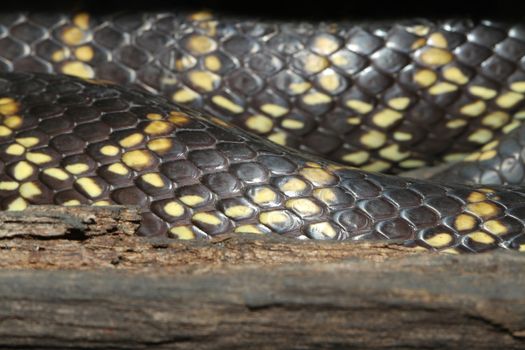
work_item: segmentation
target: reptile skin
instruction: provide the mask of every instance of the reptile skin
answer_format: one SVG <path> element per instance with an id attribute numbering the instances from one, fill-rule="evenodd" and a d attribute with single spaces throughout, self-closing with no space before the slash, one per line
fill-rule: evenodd
<path id="1" fill-rule="evenodd" d="M 2 166 L 0 181 L 0 203 L 3 209 L 20 210 L 31 204 L 138 204 L 144 209 L 140 235 L 166 235 L 186 239 L 207 237 L 229 232 L 263 233 L 274 232 L 298 238 L 371 240 L 386 239 L 403 241 L 408 245 L 449 252 L 479 252 L 495 248 L 524 249 L 525 193 L 520 187 L 450 184 L 456 182 L 520 185 L 523 180 L 522 146 L 525 82 L 525 25 L 467 20 L 360 23 L 345 22 L 325 23 L 264 22 L 215 17 L 202 12 L 126 14 L 90 16 L 86 14 L 3 14 L 0 18 L 0 70 L 56 73 L 0 73 L 0 158 Z M 465 159 L 430 182 L 384 175 L 368 171 L 398 172 L 417 167 Z M 243 131 L 234 125 L 296 149 L 285 148 Z M 105 81 L 140 89 L 130 90 Z M 84 80 L 56 74 L 76 75 Z M 361 170 L 340 164 L 359 166 Z"/>

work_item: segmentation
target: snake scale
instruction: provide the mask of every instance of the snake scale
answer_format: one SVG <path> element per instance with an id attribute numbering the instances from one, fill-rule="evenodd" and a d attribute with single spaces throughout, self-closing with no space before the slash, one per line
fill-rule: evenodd
<path id="1" fill-rule="evenodd" d="M 416 248 L 453 253 L 480 252 L 498 248 L 525 250 L 525 190 L 521 185 L 524 180 L 525 112 L 525 21 L 509 22 L 465 19 L 427 20 L 305 22 L 236 18 L 204 12 L 88 13 L 87 12 L 9 12 L 0 14 L 0 207 L 5 210 L 22 210 L 31 204 L 91 205 L 136 204 L 143 209 L 139 235 L 148 236 L 164 235 L 181 239 L 207 238 L 224 233 L 275 233 L 302 239 L 398 240 Z M 452 164 L 429 180 L 399 177 L 400 172 L 447 162 Z"/>

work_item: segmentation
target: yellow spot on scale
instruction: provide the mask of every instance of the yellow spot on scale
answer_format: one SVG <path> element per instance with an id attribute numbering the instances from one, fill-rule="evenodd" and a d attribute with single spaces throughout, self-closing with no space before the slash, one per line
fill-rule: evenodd
<path id="1" fill-rule="evenodd" d="M 300 121 L 301 120 L 289 119 L 284 119 L 281 123 L 281 125 L 283 128 L 296 130 L 301 129 L 304 127 L 304 122 Z"/>
<path id="2" fill-rule="evenodd" d="M 184 207 L 178 203 L 173 201 L 169 201 L 171 202 L 166 203 L 163 208 L 164 212 L 173 217 L 179 217 L 183 215 L 184 213 Z"/>
<path id="3" fill-rule="evenodd" d="M 240 113 L 244 111 L 244 108 L 241 106 L 228 99 L 223 96 L 219 95 L 216 95 L 212 97 L 212 102 L 218 106 L 231 112 L 236 114 Z"/>
<path id="4" fill-rule="evenodd" d="M 76 27 L 68 27 L 63 30 L 62 35 L 61 37 L 63 42 L 69 45 L 75 46 L 81 44 L 85 39 L 86 35 L 84 31 Z"/>
<path id="5" fill-rule="evenodd" d="M 497 91 L 493 89 L 482 86 L 477 85 L 473 85 L 469 87 L 469 92 L 473 95 L 477 97 L 479 97 L 486 100 L 494 98 L 497 94 Z"/>
<path id="6" fill-rule="evenodd" d="M 276 225 L 280 224 L 285 223 L 289 220 L 289 216 L 287 215 L 285 211 L 279 210 L 274 210 L 276 211 L 272 211 L 264 212 L 259 215 L 259 219 L 262 224 L 269 225 Z"/>
<path id="7" fill-rule="evenodd" d="M 320 54 L 324 55 L 328 55 L 332 53 L 337 50 L 339 46 L 336 40 L 335 41 L 332 37 L 324 36 L 321 35 L 316 37 L 313 41 L 312 45 L 312 49 L 319 53 Z"/>
<path id="8" fill-rule="evenodd" d="M 161 120 L 163 118 L 161 114 L 155 113 L 148 113 L 146 116 L 147 119 L 152 120 Z"/>
<path id="9" fill-rule="evenodd" d="M 17 197 L 16 199 L 9 203 L 7 207 L 7 211 L 21 211 L 27 208 L 28 207 L 28 203 L 21 197 Z"/>
<path id="10" fill-rule="evenodd" d="M 17 143 L 14 143 L 7 147 L 7 148 L 5 151 L 6 154 L 17 156 L 21 155 L 25 153 L 25 148 L 21 145 Z"/>
<path id="11" fill-rule="evenodd" d="M 277 199 L 277 195 L 271 188 L 267 187 L 261 187 L 256 189 L 255 189 L 252 200 L 257 204 L 260 205 L 265 205 L 273 202 Z"/>
<path id="12" fill-rule="evenodd" d="M 74 76 L 85 79 L 90 79 L 94 78 L 95 74 L 93 68 L 85 63 L 78 61 L 66 62 L 62 67 L 62 73 L 69 75 Z"/>
<path id="13" fill-rule="evenodd" d="M 307 82 L 292 82 L 288 87 L 289 89 L 292 94 L 301 94 L 305 92 L 312 87 L 311 83 Z"/>
<path id="14" fill-rule="evenodd" d="M 337 199 L 337 197 L 333 189 L 329 188 L 321 188 L 313 191 L 313 194 L 315 198 L 328 205 L 335 203 Z"/>
<path id="15" fill-rule="evenodd" d="M 205 200 L 203 197 L 196 195 L 186 195 L 179 198 L 180 201 L 189 206 L 192 207 L 202 204 Z"/>
<path id="16" fill-rule="evenodd" d="M 172 96 L 172 100 L 179 103 L 187 103 L 194 100 L 200 96 L 195 92 L 194 91 L 187 88 L 182 88 L 175 92 Z"/>
<path id="17" fill-rule="evenodd" d="M 92 60 L 94 56 L 94 52 L 92 47 L 91 47 L 87 45 L 76 48 L 74 52 L 77 59 L 81 61 L 88 62 Z"/>
<path id="18" fill-rule="evenodd" d="M 145 182 L 154 187 L 160 188 L 164 187 L 165 184 L 161 177 L 158 173 L 149 173 L 141 175 L 141 179 Z"/>
<path id="19" fill-rule="evenodd" d="M 466 214 L 461 214 L 456 217 L 456 218 L 454 222 L 454 225 L 457 230 L 462 231 L 466 231 L 474 229 L 477 225 L 477 221 L 476 218 L 470 215 Z"/>
<path id="20" fill-rule="evenodd" d="M 333 238 L 335 237 L 337 233 L 333 226 L 330 223 L 326 222 L 319 222 L 321 223 L 312 224 L 309 226 L 309 230 L 312 234 L 316 235 L 320 235 L 324 236 L 328 238 Z"/>
<path id="21" fill-rule="evenodd" d="M 519 82 L 515 82 L 511 83 L 510 88 L 515 91 L 521 93 L 525 93 L 525 81 L 517 81 Z"/>
<path id="22" fill-rule="evenodd" d="M 299 215 L 304 217 L 305 216 L 317 215 L 317 214 L 321 213 L 321 208 L 311 200 L 304 198 L 298 198 L 296 199 L 292 199 L 288 200 L 285 204 L 286 208 L 291 209 Z"/>
<path id="23" fill-rule="evenodd" d="M 195 235 L 194 233 L 189 227 L 185 226 L 175 226 L 177 227 L 172 227 L 170 230 L 171 233 L 177 235 L 178 238 L 182 240 L 190 240 L 195 239 Z"/>
<path id="24" fill-rule="evenodd" d="M 72 164 L 65 166 L 65 168 L 69 173 L 74 174 L 80 174 L 85 172 L 89 170 L 89 166 L 87 164 L 83 163 L 76 163 Z"/>
<path id="25" fill-rule="evenodd" d="M 4 120 L 4 125 L 5 125 L 11 129 L 16 129 L 22 126 L 23 122 L 23 118 L 17 115 L 13 115 L 8 117 Z"/>
<path id="26" fill-rule="evenodd" d="M 448 80 L 454 83 L 461 85 L 468 83 L 469 79 L 459 68 L 455 67 L 447 67 L 443 69 L 443 77 Z"/>
<path id="27" fill-rule="evenodd" d="M 386 141 L 386 136 L 384 133 L 374 130 L 370 130 L 361 136 L 360 139 L 361 144 L 368 148 L 373 149 L 381 147 Z"/>
<path id="28" fill-rule="evenodd" d="M 70 51 L 69 53 L 69 49 L 65 48 L 61 49 L 60 49 L 53 52 L 51 56 L 51 60 L 54 62 L 60 62 L 69 57 Z"/>
<path id="29" fill-rule="evenodd" d="M 474 241 L 478 243 L 485 244 L 491 244 L 495 242 L 495 240 L 493 237 L 482 231 L 477 231 L 468 235 L 469 238 Z"/>
<path id="30" fill-rule="evenodd" d="M 346 154 L 342 157 L 342 161 L 351 163 L 355 165 L 360 165 L 364 163 L 368 160 L 370 156 L 368 152 L 364 151 L 358 151 Z"/>
<path id="31" fill-rule="evenodd" d="M 27 199 L 31 199 L 38 196 L 42 194 L 42 192 L 40 188 L 33 182 L 28 182 L 22 184 L 19 189 L 19 192 L 21 196 Z"/>
<path id="32" fill-rule="evenodd" d="M 83 177 L 76 180 L 75 182 L 83 189 L 86 194 L 92 198 L 95 198 L 101 195 L 103 191 L 102 187 L 92 178 L 87 177 Z"/>
<path id="33" fill-rule="evenodd" d="M 320 86 L 324 89 L 331 92 L 335 91 L 339 88 L 341 83 L 340 81 L 340 77 L 334 71 L 330 70 L 329 72 L 324 72 L 324 74 L 320 76 L 319 81 Z"/>
<path id="34" fill-rule="evenodd" d="M 29 148 L 38 144 L 41 141 L 36 137 L 26 137 L 22 138 L 16 138 L 15 141 L 27 148 Z"/>
<path id="35" fill-rule="evenodd" d="M 432 236 L 432 237 L 425 240 L 427 244 L 431 246 L 436 248 L 440 248 L 446 246 L 452 242 L 453 238 L 451 234 L 447 233 L 439 233 Z"/>
<path id="36" fill-rule="evenodd" d="M 482 120 L 482 124 L 486 126 L 490 127 L 494 129 L 497 129 L 508 123 L 510 119 L 510 116 L 506 113 L 501 111 L 497 111 L 492 113 L 485 116 Z"/>
<path id="37" fill-rule="evenodd" d="M 331 97 L 325 94 L 317 92 L 312 92 L 314 93 L 310 93 L 303 96 L 302 99 L 305 104 L 312 105 L 316 105 L 329 103 L 333 100 L 332 99 Z"/>
<path id="38" fill-rule="evenodd" d="M 195 70 L 197 71 L 192 71 L 188 73 L 188 77 L 193 84 L 197 87 L 207 92 L 213 91 L 217 86 L 220 80 L 219 76 L 207 71 Z"/>
<path id="39" fill-rule="evenodd" d="M 479 100 L 465 105 L 460 108 L 460 113 L 467 116 L 474 117 L 478 116 L 484 112 L 486 108 L 486 105 L 484 101 Z"/>
<path id="40" fill-rule="evenodd" d="M 204 64 L 207 69 L 215 72 L 220 70 L 222 65 L 220 60 L 217 56 L 213 55 L 208 55 L 204 60 Z"/>
<path id="41" fill-rule="evenodd" d="M 511 108 L 515 106 L 516 104 L 524 99 L 524 95 L 511 91 L 510 91 L 500 95 L 496 100 L 496 104 L 501 107 L 504 108 Z"/>
<path id="42" fill-rule="evenodd" d="M 43 169 L 43 173 L 58 180 L 63 181 L 67 180 L 69 177 L 69 175 L 63 170 L 59 168 L 48 168 L 44 170 Z"/>
<path id="43" fill-rule="evenodd" d="M 33 175 L 34 171 L 33 167 L 27 162 L 25 161 L 19 161 L 15 166 L 13 172 L 15 179 L 19 181 L 24 180 Z"/>
<path id="44" fill-rule="evenodd" d="M 53 160 L 53 158 L 47 154 L 43 153 L 35 152 L 29 152 L 27 153 L 26 154 L 26 159 L 35 164 L 44 164 L 49 162 Z"/>
<path id="45" fill-rule="evenodd" d="M 385 161 L 381 160 L 376 160 L 366 165 L 361 167 L 362 170 L 372 172 L 383 172 L 387 170 L 391 167 L 391 164 Z"/>
<path id="46" fill-rule="evenodd" d="M 124 153 L 122 156 L 122 161 L 129 167 L 135 170 L 142 170 L 147 168 L 153 165 L 154 159 L 152 155 L 149 151 L 143 150 L 135 150 Z"/>
<path id="47" fill-rule="evenodd" d="M 432 66 L 441 66 L 446 64 L 450 62 L 453 58 L 452 54 L 449 51 L 439 48 L 430 47 L 423 50 L 419 55 L 419 60 L 424 64 Z"/>
<path id="48" fill-rule="evenodd" d="M 416 50 L 424 46 L 425 46 L 426 42 L 425 38 L 418 38 L 411 44 L 411 48 L 412 50 Z"/>
<path id="49" fill-rule="evenodd" d="M 192 216 L 192 220 L 195 221 L 207 224 L 216 226 L 221 224 L 221 220 L 216 215 L 209 213 L 203 212 L 201 213 L 197 213 Z"/>
<path id="50" fill-rule="evenodd" d="M 508 133 L 515 129 L 521 125 L 521 123 L 519 120 L 515 120 L 513 121 L 504 127 L 502 129 L 503 133 L 507 134 Z"/>
<path id="51" fill-rule="evenodd" d="M 474 132 L 468 136 L 468 140 L 471 142 L 479 143 L 480 144 L 484 144 L 491 140 L 493 137 L 493 132 L 487 129 L 479 129 Z"/>
<path id="52" fill-rule="evenodd" d="M 12 130 L 2 125 L 0 125 L 0 137 L 8 136 L 12 134 Z"/>
<path id="53" fill-rule="evenodd" d="M 279 189 L 286 194 L 290 196 L 295 192 L 300 192 L 304 191 L 307 187 L 307 184 L 303 181 L 297 178 L 293 177 L 288 179 L 283 183 L 279 186 Z"/>
<path id="54" fill-rule="evenodd" d="M 0 181 L 0 191 L 12 191 L 18 189 L 19 185 L 19 183 L 15 181 Z"/>
<path id="55" fill-rule="evenodd" d="M 373 115 L 372 120 L 374 124 L 382 128 L 387 128 L 402 118 L 402 114 L 398 112 L 391 109 L 385 109 Z"/>
<path id="56" fill-rule="evenodd" d="M 152 121 L 144 128 L 144 132 L 150 135 L 159 135 L 168 133 L 173 130 L 173 125 L 170 123 L 166 121 L 158 120 L 154 120 L 156 121 Z"/>
<path id="57" fill-rule="evenodd" d="M 237 233 L 246 233 L 261 234 L 263 233 L 257 226 L 248 224 L 249 225 L 242 225 L 236 228 L 235 228 L 234 232 Z"/>
<path id="58" fill-rule="evenodd" d="M 388 101 L 388 105 L 392 108 L 396 109 L 397 110 L 403 110 L 407 108 L 410 103 L 410 99 L 407 97 L 395 97 L 397 98 L 393 98 Z"/>
<path id="59" fill-rule="evenodd" d="M 508 233 L 509 230 L 507 226 L 500 221 L 498 220 L 487 220 L 483 225 L 483 229 L 487 230 L 490 233 L 498 236 L 504 234 Z"/>
<path id="60" fill-rule="evenodd" d="M 201 55 L 209 53 L 215 50 L 217 46 L 217 43 L 209 37 L 202 35 L 193 35 L 187 43 L 187 48 L 192 54 L 197 55 Z"/>
<path id="61" fill-rule="evenodd" d="M 133 147 L 139 144 L 143 141 L 144 137 L 141 133 L 134 133 L 120 140 L 119 143 L 121 146 L 126 148 Z M 117 152 L 118 154 L 118 150 L 117 148 Z"/>
<path id="62" fill-rule="evenodd" d="M 395 161 L 399 161 L 405 159 L 410 156 L 410 152 L 404 152 L 400 151 L 399 145 L 395 144 L 393 144 L 379 150 L 379 155 L 384 158 L 390 160 Z"/>
<path id="63" fill-rule="evenodd" d="M 73 19 L 73 23 L 78 27 L 83 30 L 87 30 L 89 27 L 89 14 L 84 12 L 83 12 L 76 14 Z"/>
<path id="64" fill-rule="evenodd" d="M 483 146 L 481 150 L 484 151 L 491 150 L 495 148 L 499 145 L 499 140 L 495 140 Z"/>
<path id="65" fill-rule="evenodd" d="M 324 57 L 313 54 L 308 54 L 304 62 L 304 70 L 308 72 L 313 74 L 317 73 L 321 71 L 329 66 L 329 61 Z"/>
<path id="66" fill-rule="evenodd" d="M 422 87 L 427 87 L 433 84 L 434 84 L 437 79 L 437 77 L 436 73 L 430 70 L 426 69 L 424 69 L 417 71 L 414 75 L 414 81 L 419 85 Z"/>
<path id="67" fill-rule="evenodd" d="M 444 156 L 443 159 L 446 162 L 455 162 L 463 160 L 467 155 L 468 154 L 462 153 L 452 153 Z"/>
<path id="68" fill-rule="evenodd" d="M 81 204 L 79 200 L 75 199 L 71 199 L 71 200 L 66 201 L 63 203 L 61 204 L 64 206 L 77 206 Z"/>
<path id="69" fill-rule="evenodd" d="M 455 85 L 447 82 L 440 82 L 434 85 L 428 90 L 431 95 L 437 95 L 444 94 L 456 91 L 459 88 Z"/>
<path id="70" fill-rule="evenodd" d="M 225 215 L 226 215 L 231 218 L 236 219 L 241 218 L 245 218 L 250 216 L 254 213 L 254 209 L 248 206 L 242 205 L 235 205 L 237 206 L 232 206 L 227 208 L 225 211 Z"/>
<path id="71" fill-rule="evenodd" d="M 109 206 L 112 204 L 109 201 L 105 200 L 99 200 L 101 201 L 96 201 L 91 204 L 93 206 Z"/>
<path id="72" fill-rule="evenodd" d="M 357 117 L 348 117 L 350 118 L 346 118 L 348 119 L 346 120 L 348 124 L 353 125 L 359 125 L 361 122 L 361 118 Z"/>
<path id="73" fill-rule="evenodd" d="M 425 36 L 429 34 L 430 29 L 428 26 L 422 25 L 415 25 L 407 27 L 406 26 L 406 31 L 413 34 L 420 36 Z"/>
<path id="74" fill-rule="evenodd" d="M 277 118 L 282 116 L 289 112 L 288 108 L 281 106 L 277 104 L 269 103 L 268 103 L 261 106 L 261 110 L 265 113 L 273 117 Z"/>
<path id="75" fill-rule="evenodd" d="M 373 107 L 374 106 L 369 103 L 359 100 L 355 100 L 354 99 L 346 101 L 346 105 L 350 108 L 361 114 L 365 114 L 370 112 L 373 108 Z"/>
<path id="76" fill-rule="evenodd" d="M 408 141 L 412 139 L 413 135 L 407 132 L 397 131 L 393 133 L 393 138 L 398 141 Z"/>
<path id="77" fill-rule="evenodd" d="M 471 192 L 467 198 L 468 201 L 472 203 L 479 202 L 480 202 L 486 199 L 486 195 L 484 193 L 478 192 Z"/>
<path id="78" fill-rule="evenodd" d="M 495 150 L 488 150 L 490 151 L 482 152 L 478 159 L 479 161 L 483 161 L 488 160 L 493 158 L 497 155 L 497 151 Z"/>
<path id="79" fill-rule="evenodd" d="M 409 169 L 410 168 L 417 168 L 422 167 L 426 165 L 426 162 L 422 160 L 416 159 L 409 159 L 401 162 L 399 164 L 401 167 Z"/>
<path id="80" fill-rule="evenodd" d="M 445 49 L 448 47 L 448 43 L 445 37 L 442 33 L 436 32 L 430 35 L 427 41 L 429 45 L 439 48 L 441 48 Z"/>
<path id="81" fill-rule="evenodd" d="M 325 186 L 334 184 L 337 182 L 337 178 L 333 175 L 327 172 L 326 170 L 318 168 L 311 168 L 308 167 L 301 169 L 299 173 L 305 178 L 312 183 L 317 186 Z"/>
<path id="82" fill-rule="evenodd" d="M 171 149 L 172 145 L 172 140 L 168 138 L 160 138 L 149 141 L 147 145 L 148 149 L 155 152 L 159 154 L 163 154 L 164 153 Z"/>
<path id="83" fill-rule="evenodd" d="M 109 171 L 116 174 L 121 175 L 125 175 L 129 173 L 129 170 L 121 163 L 112 163 L 108 168 Z"/>
<path id="84" fill-rule="evenodd" d="M 467 209 L 474 214 L 475 214 L 483 218 L 489 218 L 498 215 L 500 211 L 498 207 L 494 204 L 489 202 L 477 202 L 475 203 L 471 203 L 467 205 Z"/>
<path id="85" fill-rule="evenodd" d="M 273 120 L 263 115 L 254 115 L 247 118 L 247 119 L 245 123 L 248 128 L 262 134 L 262 133 L 266 133 L 272 130 L 273 126 Z"/>
<path id="86" fill-rule="evenodd" d="M 454 129 L 462 127 L 466 125 L 467 125 L 467 121 L 462 119 L 452 119 L 446 123 L 446 127 L 449 128 Z"/>
<path id="87" fill-rule="evenodd" d="M 273 142 L 280 145 L 286 145 L 287 135 L 283 132 L 277 132 L 268 136 L 268 139 Z"/>

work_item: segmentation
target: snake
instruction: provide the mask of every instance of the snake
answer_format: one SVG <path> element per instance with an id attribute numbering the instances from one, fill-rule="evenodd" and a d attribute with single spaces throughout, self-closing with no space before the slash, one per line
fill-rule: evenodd
<path id="1" fill-rule="evenodd" d="M 223 234 L 275 234 L 298 239 L 371 241 L 396 241 L 414 249 L 455 254 L 483 252 L 498 249 L 525 251 L 525 147 L 525 27 L 524 22 L 469 18 L 318 21 L 241 17 L 207 11 L 163 11 L 98 13 L 56 10 L 43 12 L 12 11 L 0 14 L 0 209 L 21 211 L 32 205 L 135 205 L 141 208 L 140 236 L 184 239 L 206 239 Z M 425 178 L 402 176 L 408 171 L 440 165 L 445 167 Z"/>

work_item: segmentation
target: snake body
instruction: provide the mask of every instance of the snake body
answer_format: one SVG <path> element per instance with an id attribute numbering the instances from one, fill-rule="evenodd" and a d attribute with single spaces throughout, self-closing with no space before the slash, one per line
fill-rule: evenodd
<path id="1" fill-rule="evenodd" d="M 228 232 L 251 233 L 276 232 L 287 236 L 313 239 L 398 240 L 412 246 L 449 252 L 479 252 L 499 247 L 518 250 L 524 249 L 525 193 L 520 185 L 525 177 L 521 153 L 525 133 L 520 121 L 525 117 L 525 28 L 522 24 L 463 20 L 360 23 L 351 22 L 319 23 L 262 21 L 216 17 L 206 12 L 192 13 L 142 13 L 122 14 L 16 13 L 0 16 L 0 72 L 0 162 L 0 205 L 7 210 L 22 210 L 30 204 L 96 205 L 133 204 L 143 207 L 142 236 L 167 235 L 183 239 L 209 237 Z M 391 174 L 444 161 L 460 161 L 428 181 L 378 174 L 380 170 Z"/>

